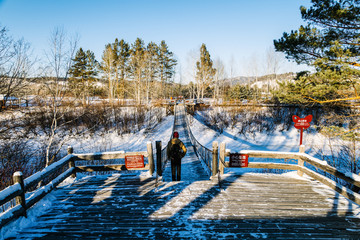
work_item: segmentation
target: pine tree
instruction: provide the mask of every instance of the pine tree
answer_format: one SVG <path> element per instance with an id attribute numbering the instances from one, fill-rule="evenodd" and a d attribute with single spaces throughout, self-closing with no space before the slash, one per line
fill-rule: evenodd
<path id="1" fill-rule="evenodd" d="M 70 76 L 69 81 L 69 86 L 76 98 L 82 98 L 83 104 L 86 104 L 86 99 L 90 96 L 90 92 L 92 88 L 92 83 L 96 80 L 97 70 L 97 62 L 95 59 L 94 53 L 89 50 L 88 49 L 85 53 L 81 47 L 77 52 L 73 61 L 73 65 L 70 67 L 69 72 Z"/>
<path id="2" fill-rule="evenodd" d="M 154 42 L 150 42 L 147 46 L 146 51 L 146 97 L 147 101 L 149 101 L 151 92 L 152 92 L 154 96 L 156 93 L 155 91 L 151 91 L 154 86 L 154 83 L 158 73 L 159 57 L 159 48 Z"/>
<path id="3" fill-rule="evenodd" d="M 118 91 L 119 96 L 122 100 L 126 98 L 126 78 L 129 72 L 129 68 L 128 64 L 130 56 L 130 48 L 129 44 L 125 42 L 126 41 L 122 39 L 117 45 L 117 64 L 116 62 L 117 67 L 117 71 L 119 71 L 119 75 L 118 75 L 120 83 L 119 82 Z"/>
<path id="4" fill-rule="evenodd" d="M 177 63 L 177 61 L 174 57 L 172 52 L 170 51 L 169 50 L 167 45 L 164 40 L 160 42 L 159 51 L 159 76 L 161 84 L 161 93 L 164 95 L 161 97 L 165 98 L 167 97 L 166 93 L 166 85 L 170 82 L 172 78 L 175 73 L 175 67 Z"/>
<path id="5" fill-rule="evenodd" d="M 357 93 L 359 86 L 360 72 L 359 68 L 360 64 L 360 0 L 311 0 L 313 5 L 308 9 L 302 6 L 300 9 L 303 19 L 308 22 L 308 26 L 300 26 L 300 28 L 290 33 L 284 33 L 282 38 L 274 41 L 276 50 L 284 52 L 288 59 L 294 60 L 298 63 L 305 63 L 313 66 L 317 69 L 317 74 L 304 76 L 294 83 L 288 85 L 289 94 L 299 94 L 298 97 L 307 99 L 308 102 L 329 103 L 336 103 L 340 100 L 345 99 L 360 99 Z M 300 92 L 292 92 L 296 89 L 303 90 Z M 305 92 L 303 87 L 307 88 Z"/>
<path id="6" fill-rule="evenodd" d="M 213 62 L 207 49 L 205 44 L 202 44 L 201 48 L 200 49 L 200 57 L 199 61 L 196 62 L 196 69 L 197 67 L 196 77 L 198 93 L 197 95 L 202 99 L 204 98 L 204 94 L 206 89 L 212 84 L 216 71 L 216 70 L 213 66 Z"/>
<path id="7" fill-rule="evenodd" d="M 134 93 L 137 104 L 141 104 L 143 83 L 144 79 L 146 63 L 146 49 L 145 49 L 143 40 L 139 38 L 137 38 L 132 46 L 131 50 L 130 51 L 131 53 L 129 67 L 130 65 L 130 73 L 133 79 L 134 87 Z"/>
<path id="8" fill-rule="evenodd" d="M 102 58 L 101 68 L 108 82 L 108 94 L 109 102 L 113 105 L 114 93 L 115 86 L 114 82 L 115 82 L 114 78 L 116 67 L 115 69 L 116 63 L 116 54 L 113 48 L 112 44 L 107 44 L 103 53 Z"/>

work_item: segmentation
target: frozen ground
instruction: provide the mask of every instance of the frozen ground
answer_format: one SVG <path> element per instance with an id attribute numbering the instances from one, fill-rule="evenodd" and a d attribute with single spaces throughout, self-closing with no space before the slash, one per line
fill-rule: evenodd
<path id="1" fill-rule="evenodd" d="M 254 138 L 246 138 L 238 134 L 238 129 L 234 128 L 225 129 L 222 134 L 210 129 L 194 117 L 191 128 L 196 138 L 204 145 L 211 149 L 213 141 L 225 142 L 228 150 L 230 148 L 233 153 L 241 150 L 257 150 L 294 152 L 298 151 L 299 133 L 295 128 L 291 128 L 289 132 L 275 132 L 272 134 L 260 133 L 256 134 Z M 142 130 L 136 133 L 119 136 L 113 132 L 104 133 L 103 135 L 97 135 L 72 139 L 68 144 L 73 146 L 75 153 L 99 152 L 104 151 L 118 151 L 122 150 L 127 152 L 132 151 L 146 151 L 146 142 L 150 141 L 154 143 L 156 141 L 161 140 L 164 147 L 166 145 L 172 131 L 173 117 L 169 116 L 154 129 L 150 132 L 146 133 Z M 28 219 L 21 218 L 0 230 L 0 239 L 10 236 L 15 232 L 20 229 L 31 226 L 34 219 L 47 209 L 51 207 L 52 201 L 54 197 L 51 193 L 42 200 L 30 211 Z M 311 154 L 313 145 L 325 145 L 324 139 L 320 136 L 305 133 L 304 140 L 306 147 L 306 152 Z M 238 170 L 228 169 L 226 174 L 232 174 Z M 68 182 L 63 183 L 64 186 L 68 185 L 70 186 L 72 182 L 68 178 Z M 286 173 L 291 177 L 298 177 L 292 173 Z M 185 167 L 182 171 L 187 171 Z"/>

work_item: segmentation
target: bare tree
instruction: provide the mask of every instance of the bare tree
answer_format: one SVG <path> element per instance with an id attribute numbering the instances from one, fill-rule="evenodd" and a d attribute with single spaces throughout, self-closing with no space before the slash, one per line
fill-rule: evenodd
<path id="1" fill-rule="evenodd" d="M 266 61 L 267 73 L 270 74 L 272 79 L 271 80 L 276 80 L 277 78 L 277 74 L 280 68 L 283 59 L 282 53 L 278 52 L 276 52 L 273 46 L 272 46 L 268 48 L 266 52 Z M 270 93 L 270 78 L 268 78 L 267 87 L 268 94 Z"/>
<path id="2" fill-rule="evenodd" d="M 216 58 L 214 64 L 214 68 L 217 69 L 215 76 L 214 87 L 214 99 L 219 99 L 220 95 L 222 94 L 220 91 L 222 88 L 224 84 L 224 81 L 226 77 L 225 67 L 224 64 L 220 58 Z"/>
<path id="3" fill-rule="evenodd" d="M 9 36 L 7 34 L 7 29 L 3 27 L 0 31 L 0 92 L 4 97 L 2 103 L 5 106 L 9 96 L 19 95 L 23 92 L 25 88 L 29 83 L 29 79 L 27 79 L 34 61 L 30 60 L 30 44 L 23 39 L 15 41 Z"/>
<path id="4" fill-rule="evenodd" d="M 51 34 L 49 43 L 50 47 L 46 55 L 48 63 L 45 73 L 49 81 L 45 85 L 49 98 L 47 102 L 47 106 L 52 118 L 50 129 L 47 137 L 46 158 L 46 166 L 48 166 L 54 159 L 60 150 L 66 139 L 61 139 L 60 144 L 55 141 L 57 137 L 59 128 L 58 121 L 63 115 L 64 109 L 62 104 L 67 90 L 67 85 L 68 73 L 71 66 L 73 57 L 74 57 L 77 46 L 78 38 L 76 37 L 70 40 L 67 37 L 63 28 L 55 28 Z M 54 153 L 50 152 L 55 148 Z"/>
<path id="5" fill-rule="evenodd" d="M 186 60 L 187 62 L 185 75 L 189 83 L 190 98 L 200 98 L 198 97 L 196 89 L 197 89 L 197 85 L 193 83 L 193 82 L 196 77 L 196 63 L 198 60 L 198 54 L 197 50 L 194 49 L 190 51 L 187 54 Z"/>

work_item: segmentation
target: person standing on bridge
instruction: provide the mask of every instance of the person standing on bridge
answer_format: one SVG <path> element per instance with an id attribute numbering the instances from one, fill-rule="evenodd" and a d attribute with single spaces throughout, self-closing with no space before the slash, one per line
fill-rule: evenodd
<path id="1" fill-rule="evenodd" d="M 172 181 L 180 181 L 181 179 L 181 160 L 185 155 L 187 151 L 186 147 L 183 143 L 179 138 L 179 133 L 174 131 L 173 136 L 173 137 L 169 142 L 167 146 L 167 155 L 169 159 L 170 157 L 171 163 Z"/>

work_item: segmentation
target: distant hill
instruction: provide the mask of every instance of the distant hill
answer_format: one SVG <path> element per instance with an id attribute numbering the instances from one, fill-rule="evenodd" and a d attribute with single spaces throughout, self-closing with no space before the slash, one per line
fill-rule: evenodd
<path id="1" fill-rule="evenodd" d="M 229 85 L 246 84 L 254 84 L 256 81 L 256 79 L 258 83 L 270 80 L 275 80 L 280 81 L 291 80 L 295 78 L 296 77 L 296 73 L 290 72 L 291 73 L 275 74 L 271 74 L 262 76 L 258 76 L 257 79 L 253 76 L 240 76 L 231 78 L 227 78 L 223 80 L 226 82 L 224 83 Z"/>

